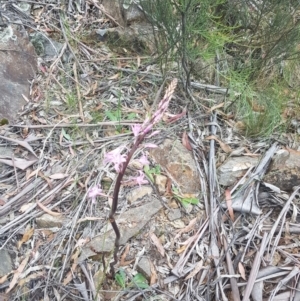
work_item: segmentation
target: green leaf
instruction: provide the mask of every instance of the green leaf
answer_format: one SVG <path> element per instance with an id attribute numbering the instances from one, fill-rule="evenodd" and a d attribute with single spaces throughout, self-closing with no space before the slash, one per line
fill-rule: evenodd
<path id="1" fill-rule="evenodd" d="M 197 205 L 199 202 L 200 201 L 196 198 L 182 198 L 180 199 L 179 199 L 183 206 L 186 207 L 190 204 Z"/>
<path id="2" fill-rule="evenodd" d="M 136 117 L 137 116 L 136 113 L 129 113 L 127 117 L 125 118 L 128 120 L 134 120 Z"/>
<path id="3" fill-rule="evenodd" d="M 126 279 L 126 275 L 123 269 L 120 269 L 118 273 L 115 275 L 115 279 L 118 284 L 119 285 L 123 288 L 127 287 L 126 286 L 125 283 Z"/>
<path id="4" fill-rule="evenodd" d="M 161 173 L 161 169 L 160 165 L 155 165 L 155 174 L 160 174 Z"/>
<path id="5" fill-rule="evenodd" d="M 200 201 L 196 198 L 188 198 L 187 201 L 192 204 L 195 205 L 197 205 L 199 202 Z"/>
<path id="6" fill-rule="evenodd" d="M 145 165 L 144 167 L 144 171 L 145 173 L 149 178 L 153 183 L 154 181 L 154 180 L 150 167 L 149 169 L 149 165 Z"/>
<path id="7" fill-rule="evenodd" d="M 121 112 L 118 110 L 116 111 L 106 111 L 105 114 L 110 120 L 111 121 L 116 121 L 120 120 L 121 116 Z"/>
<path id="8" fill-rule="evenodd" d="M 147 279 L 140 273 L 139 273 L 137 274 L 133 277 L 133 278 L 132 282 L 139 288 L 144 289 L 149 287 Z"/>
<path id="9" fill-rule="evenodd" d="M 182 202 L 183 207 L 186 207 L 184 208 L 188 207 L 189 203 L 184 200 L 185 199 L 180 199 L 181 204 Z"/>
<path id="10" fill-rule="evenodd" d="M 70 141 L 71 141 L 71 139 L 70 135 L 66 133 L 64 129 L 62 129 L 62 133 L 65 138 Z"/>
<path id="11" fill-rule="evenodd" d="M 111 121 L 117 121 L 117 120 L 116 116 L 112 113 L 114 112 L 108 111 L 106 111 L 105 114 L 110 120 Z"/>

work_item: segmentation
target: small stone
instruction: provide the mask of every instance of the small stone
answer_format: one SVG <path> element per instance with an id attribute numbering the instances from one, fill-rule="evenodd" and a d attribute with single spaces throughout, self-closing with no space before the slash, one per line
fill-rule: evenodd
<path id="1" fill-rule="evenodd" d="M 171 223 L 173 226 L 174 227 L 178 229 L 181 229 L 185 227 L 185 224 L 182 220 L 178 219 L 176 220 Z"/>
<path id="2" fill-rule="evenodd" d="M 2 277 L 7 274 L 11 272 L 12 270 L 12 261 L 10 256 L 7 250 L 2 249 L 1 251 L 0 249 L 0 263 L 1 261 L 0 268 L 0 277 Z"/>
<path id="3" fill-rule="evenodd" d="M 179 208 L 179 206 L 176 200 L 173 199 L 168 202 L 168 206 L 173 209 L 175 209 Z"/>
<path id="4" fill-rule="evenodd" d="M 17 26 L 9 25 L 4 29 L 0 29 L 2 37 L 0 44 L 1 53 L 0 60 L 1 69 L 0 67 L 0 121 L 6 120 L 11 123 L 15 119 L 20 108 L 26 104 L 25 98 L 26 99 L 30 98 L 28 81 L 31 81 L 35 76 L 35 72 L 37 69 L 37 65 L 36 54 L 33 46 L 29 41 L 27 32 L 19 30 Z M 5 40 L 3 34 L 6 35 Z M 7 35 L 3 32 L 6 31 Z"/>
<path id="5" fill-rule="evenodd" d="M 266 182 L 278 187 L 282 190 L 288 192 L 293 191 L 294 186 L 298 186 L 300 181 L 300 152 L 290 149 L 287 150 L 283 149 L 284 150 L 279 150 L 272 160 L 271 166 L 265 177 L 262 179 Z"/>
<path id="6" fill-rule="evenodd" d="M 179 186 L 181 193 L 196 196 L 201 192 L 201 187 L 199 179 L 198 171 L 193 158 L 192 153 L 185 148 L 180 141 L 167 139 L 157 148 L 151 149 L 149 152 L 154 161 L 162 167 L 167 173 L 173 181 Z"/>
<path id="7" fill-rule="evenodd" d="M 184 208 L 186 213 L 189 214 L 191 213 L 194 207 L 194 205 L 190 204 L 186 204 Z"/>
<path id="8" fill-rule="evenodd" d="M 139 261 L 137 265 L 137 270 L 145 276 L 147 280 L 150 280 L 151 276 L 151 266 L 150 259 L 147 257 L 142 257 Z"/>
<path id="9" fill-rule="evenodd" d="M 125 18 L 127 22 L 127 25 L 129 25 L 135 22 L 141 22 L 145 20 L 145 16 L 143 12 L 140 10 L 136 4 L 132 3 L 126 10 L 125 8 Z"/>
<path id="10" fill-rule="evenodd" d="M 180 209 L 171 209 L 168 213 L 168 219 L 171 221 L 181 218 L 181 213 Z"/>
<path id="11" fill-rule="evenodd" d="M 166 176 L 162 175 L 155 175 L 155 183 L 157 187 L 160 194 L 164 194 L 166 190 L 167 178 Z"/>
<path id="12" fill-rule="evenodd" d="M 149 197 L 153 192 L 153 191 L 152 187 L 148 186 L 140 186 L 142 187 L 138 187 L 129 192 L 126 197 L 127 201 L 131 204 L 135 202 L 139 199 L 141 199 L 146 196 L 148 195 Z"/>
<path id="13" fill-rule="evenodd" d="M 259 161 L 259 158 L 255 157 L 230 157 L 226 162 L 219 167 L 217 172 L 219 184 L 225 186 L 230 186 L 236 183 L 249 169 L 249 168 L 253 167 L 257 165 Z"/>
<path id="14" fill-rule="evenodd" d="M 43 214 L 43 215 L 37 218 L 36 219 L 37 228 L 54 228 L 56 227 L 61 228 L 65 221 L 66 220 L 62 217 L 64 216 L 53 216 L 49 214 Z"/>

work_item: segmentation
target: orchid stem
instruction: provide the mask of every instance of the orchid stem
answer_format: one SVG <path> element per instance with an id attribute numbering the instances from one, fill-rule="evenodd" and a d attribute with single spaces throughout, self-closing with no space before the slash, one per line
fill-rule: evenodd
<path id="1" fill-rule="evenodd" d="M 144 140 L 146 133 L 141 133 L 137 138 L 131 149 L 127 155 L 127 158 L 122 167 L 121 171 L 120 171 L 116 180 L 113 196 L 113 200 L 111 210 L 109 216 L 109 220 L 116 235 L 114 249 L 114 260 L 110 265 L 112 277 L 116 276 L 115 275 L 115 271 L 114 267 L 118 261 L 118 257 L 117 256 L 119 248 L 121 235 L 114 216 L 116 212 L 118 204 L 119 193 L 121 185 L 122 180 L 127 167 L 133 155 L 138 148 L 141 142 Z"/>

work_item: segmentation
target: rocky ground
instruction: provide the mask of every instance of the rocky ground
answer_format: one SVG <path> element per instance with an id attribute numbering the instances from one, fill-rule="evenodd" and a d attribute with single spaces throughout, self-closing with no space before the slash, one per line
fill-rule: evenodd
<path id="1" fill-rule="evenodd" d="M 183 84 L 179 81 L 167 111 L 155 128 L 160 132 L 144 142 L 155 144 L 155 148 L 141 147 L 133 156 L 123 178 L 115 217 L 121 234 L 115 276 L 110 268 L 113 258 L 115 235 L 108 218 L 112 205 L 112 198 L 118 175 L 112 165 L 104 162 L 105 154 L 123 144 L 129 149 L 134 141 L 132 125 L 142 124 L 147 116 L 153 115 L 172 79 L 179 78 L 178 70 L 173 65 L 164 79 L 156 60 L 151 26 L 145 22 L 144 16 L 137 6 L 122 7 L 115 1 L 90 1 L 80 5 L 71 1 L 63 9 L 53 4 L 30 4 L 1 1 L 3 13 L 11 22 L 1 29 L 0 84 L 0 259 L 0 300 L 264 300 L 299 300 L 299 206 L 300 150 L 298 134 L 291 131 L 268 139 L 248 139 L 239 128 L 234 116 L 223 111 L 227 87 L 216 87 L 209 82 L 210 74 L 203 76 L 203 81 L 192 80 L 193 103 L 186 95 Z M 102 194 L 93 199 L 89 191 L 95 187 L 102 188 Z M 141 173 L 145 174 L 144 183 L 138 186 L 134 179 Z M 149 162 L 144 167 L 139 160 L 144 155 Z"/>

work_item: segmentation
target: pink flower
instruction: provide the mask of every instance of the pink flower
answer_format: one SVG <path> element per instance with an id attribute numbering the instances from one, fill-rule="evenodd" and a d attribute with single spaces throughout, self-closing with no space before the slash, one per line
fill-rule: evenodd
<path id="1" fill-rule="evenodd" d="M 88 193 L 88 197 L 92 199 L 92 204 L 95 204 L 96 200 L 96 197 L 101 195 L 104 196 L 103 192 L 102 194 L 102 189 L 97 186 L 92 187 L 90 188 Z"/>
<path id="2" fill-rule="evenodd" d="M 146 126 L 147 127 L 143 129 L 143 133 L 146 134 L 152 129 L 153 125 L 153 123 L 150 123 L 150 124 Z"/>
<path id="3" fill-rule="evenodd" d="M 159 110 L 161 110 L 162 114 L 166 111 L 169 105 L 169 101 L 163 101 L 165 102 L 161 102 L 159 105 Z"/>
<path id="4" fill-rule="evenodd" d="M 142 155 L 138 160 L 143 166 L 151 164 L 150 163 L 148 160 L 146 155 Z"/>
<path id="5" fill-rule="evenodd" d="M 143 145 L 145 148 L 156 148 L 159 147 L 155 144 L 151 143 L 147 143 Z"/>
<path id="6" fill-rule="evenodd" d="M 146 126 L 146 124 L 147 126 L 150 120 L 150 117 L 148 116 L 147 115 L 142 125 L 142 127 Z"/>
<path id="7" fill-rule="evenodd" d="M 153 136 L 157 135 L 160 131 L 161 130 L 157 130 L 153 132 L 146 138 L 154 137 Z"/>
<path id="8" fill-rule="evenodd" d="M 168 123 L 172 123 L 176 121 L 182 117 L 186 115 L 187 111 L 187 110 L 185 107 L 182 112 L 183 113 L 175 114 L 177 115 L 171 114 L 166 114 L 170 117 L 167 121 Z"/>
<path id="9" fill-rule="evenodd" d="M 153 120 L 153 124 L 155 124 L 159 122 L 162 118 L 163 116 L 163 114 L 159 113 L 161 114 L 159 114 L 156 116 L 155 117 Z"/>
<path id="10" fill-rule="evenodd" d="M 103 162 L 106 163 L 113 163 L 114 165 L 115 170 L 119 173 L 121 171 L 123 163 L 126 162 L 126 155 L 123 154 L 123 156 L 121 153 L 124 147 L 122 146 L 121 146 L 110 152 L 109 152 L 106 154 Z"/>
<path id="11" fill-rule="evenodd" d="M 139 124 L 133 124 L 131 127 L 133 133 L 136 138 L 140 133 L 141 129 L 141 125 Z"/>
<path id="12" fill-rule="evenodd" d="M 143 177 L 145 177 L 144 173 L 141 171 L 139 171 L 139 173 L 140 175 L 135 178 L 134 179 L 134 180 L 140 187 L 142 184 L 146 184 L 149 182 Z"/>

